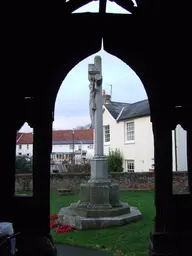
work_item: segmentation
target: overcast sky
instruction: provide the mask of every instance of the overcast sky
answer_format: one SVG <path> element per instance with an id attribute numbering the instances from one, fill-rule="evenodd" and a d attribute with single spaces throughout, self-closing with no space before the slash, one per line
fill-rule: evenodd
<path id="1" fill-rule="evenodd" d="M 107 53 L 102 49 L 97 53 L 95 53 L 77 64 L 68 74 L 61 85 L 60 89 L 57 96 L 55 108 L 55 116 L 53 124 L 53 129 L 57 130 L 62 129 L 72 129 L 79 125 L 86 125 L 90 123 L 89 110 L 89 97 L 88 64 L 94 62 L 94 55 L 100 55 L 102 59 L 103 87 L 109 94 L 111 88 L 108 84 L 112 85 L 112 101 L 129 102 L 134 102 L 148 98 L 141 81 L 132 69 L 119 59 L 116 57 Z M 77 12 L 98 12 L 99 1 L 95 1 L 76 11 Z M 116 13 L 128 13 L 126 11 L 114 3 L 108 1 L 107 8 L 107 12 Z M 22 132 L 28 132 L 32 130 L 30 128 L 26 123 L 21 129 Z"/>

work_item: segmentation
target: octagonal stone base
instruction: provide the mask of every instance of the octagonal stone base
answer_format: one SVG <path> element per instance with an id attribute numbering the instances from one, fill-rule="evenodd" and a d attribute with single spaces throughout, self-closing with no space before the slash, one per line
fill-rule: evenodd
<path id="1" fill-rule="evenodd" d="M 117 183 L 98 182 L 94 181 L 89 181 L 88 183 L 82 184 L 80 186 L 80 195 L 79 193 L 80 199 L 78 203 L 77 203 L 76 207 L 81 208 L 96 208 L 96 209 L 100 208 L 109 209 L 115 207 L 121 207 L 122 205 L 120 201 L 119 186 Z"/>
<path id="2" fill-rule="evenodd" d="M 105 207 L 97 208 L 92 208 L 94 207 L 86 208 L 80 208 L 78 207 L 78 203 L 72 203 L 68 208 L 68 212 L 69 210 L 71 214 L 75 214 L 81 217 L 92 218 L 110 217 L 113 217 L 123 215 L 129 213 L 130 213 L 130 206 L 126 203 L 121 203 L 121 207 L 111 208 L 103 208 Z"/>
<path id="3" fill-rule="evenodd" d="M 116 209 L 109 209 L 105 210 L 105 214 L 103 214 L 104 212 L 98 210 L 94 212 L 98 212 L 98 217 L 85 217 L 86 216 L 91 216 L 90 211 L 85 214 L 86 211 L 84 211 L 84 217 L 83 215 L 75 206 L 76 205 L 72 205 L 69 207 L 61 208 L 61 209 L 58 215 L 60 224 L 73 226 L 74 227 L 79 230 L 105 228 L 113 226 L 119 226 L 132 222 L 139 220 L 143 217 L 139 210 L 135 207 L 129 207 L 126 203 L 122 203 L 123 206 Z M 120 215 L 115 215 L 118 214 Z"/>

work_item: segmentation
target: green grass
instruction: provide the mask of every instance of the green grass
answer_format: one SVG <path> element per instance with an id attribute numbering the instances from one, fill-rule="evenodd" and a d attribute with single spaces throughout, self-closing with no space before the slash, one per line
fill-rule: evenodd
<path id="1" fill-rule="evenodd" d="M 141 212 L 143 216 L 143 219 L 137 222 L 118 227 L 96 230 L 77 231 L 64 234 L 57 234 L 54 228 L 51 232 L 55 243 L 76 245 L 102 249 L 107 251 L 108 250 L 114 253 L 114 255 L 141 256 L 148 255 L 148 251 L 149 235 L 153 228 L 153 219 L 155 215 L 154 200 L 154 196 L 153 192 L 145 191 L 147 192 L 135 191 L 132 192 L 124 191 L 121 194 L 121 201 L 128 202 L 132 206 L 136 206 Z M 60 196 L 55 193 L 51 193 L 51 214 L 57 214 L 61 207 L 68 206 L 69 204 L 78 200 L 78 195 Z"/>

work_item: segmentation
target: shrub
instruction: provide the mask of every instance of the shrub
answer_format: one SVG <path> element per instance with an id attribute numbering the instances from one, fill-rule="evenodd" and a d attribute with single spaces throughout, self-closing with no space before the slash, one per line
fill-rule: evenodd
<path id="1" fill-rule="evenodd" d="M 107 156 L 108 162 L 108 168 L 109 172 L 122 172 L 123 170 L 122 163 L 123 165 L 123 158 L 119 149 L 114 149 L 116 150 L 111 150 L 109 151 L 109 155 Z"/>
<path id="2" fill-rule="evenodd" d="M 25 155 L 21 155 L 23 156 L 16 156 L 16 164 L 15 162 L 16 173 L 32 173 L 33 169 L 32 171 L 32 157 L 29 157 Z"/>

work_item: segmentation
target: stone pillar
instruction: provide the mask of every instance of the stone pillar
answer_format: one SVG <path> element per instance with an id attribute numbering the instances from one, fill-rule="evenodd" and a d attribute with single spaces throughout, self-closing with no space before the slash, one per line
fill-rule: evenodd
<path id="1" fill-rule="evenodd" d="M 96 103 L 95 120 L 95 152 L 94 154 L 96 157 L 103 156 L 104 147 L 103 144 L 103 107 L 102 88 L 102 76 L 100 81 L 97 81 L 96 79 L 96 91 L 97 89 L 96 96 Z M 102 68 L 101 57 L 99 56 L 95 56 L 94 61 L 94 63 L 95 67 L 99 70 L 101 77 L 102 75 Z"/>
<path id="2" fill-rule="evenodd" d="M 169 118 L 164 115 L 162 118 L 158 117 L 153 124 L 154 142 L 154 147 L 155 169 L 155 201 L 156 211 L 155 230 L 160 231 L 164 230 L 166 223 L 166 215 L 169 204 L 172 194 L 172 127 L 169 122 Z M 163 185 L 163 190 L 162 188 Z"/>
<path id="3" fill-rule="evenodd" d="M 9 99 L 13 106 L 17 105 L 21 111 L 17 112 L 17 108 L 7 106 L 5 100 L 4 110 L 1 114 L 1 119 L 4 124 L 8 124 L 5 129 L 5 125 L 1 125 L 1 141 L 3 148 L 1 155 L 1 159 L 2 159 L 1 163 L 0 184 L 0 198 L 1 204 L 0 217 L 0 221 L 8 221 L 12 222 L 17 214 L 18 219 L 21 215 L 16 212 L 12 210 L 14 209 L 19 210 L 19 208 L 15 208 L 16 204 L 15 203 L 15 169 L 16 147 L 16 134 L 18 130 L 19 130 L 23 123 L 23 110 L 22 112 L 23 104 L 23 100 L 14 96 L 13 98 L 11 94 Z"/>
<path id="4" fill-rule="evenodd" d="M 94 116 L 94 148 L 95 146 L 94 156 L 91 162 L 91 177 L 87 184 L 80 184 L 80 200 L 78 204 L 78 207 L 107 208 L 112 208 L 112 206 L 109 201 L 110 201 L 110 191 L 114 191 L 114 187 L 111 190 L 110 187 L 111 182 L 108 178 L 108 166 L 107 159 L 104 155 L 103 134 L 103 105 L 102 100 L 103 102 L 102 93 L 102 65 L 100 56 L 95 56 L 94 60 L 94 64 L 92 66 L 92 71 L 89 70 L 89 80 L 93 82 L 96 93 L 95 98 L 96 108 Z"/>
<path id="5" fill-rule="evenodd" d="M 105 207 L 110 208 L 112 207 L 109 201 L 110 188 L 109 187 L 110 181 L 108 178 L 108 167 L 107 158 L 103 155 L 104 150 L 103 139 L 103 114 L 102 81 L 102 65 L 100 56 L 95 56 L 94 61 L 95 68 L 99 72 L 93 77 L 96 91 L 95 103 L 96 101 L 96 108 L 94 117 L 95 131 L 95 135 L 94 139 L 95 149 L 94 156 L 91 162 L 91 177 L 87 185 L 90 193 L 89 204 L 90 207 L 94 207 L 101 208 Z"/>
<path id="6" fill-rule="evenodd" d="M 4 145 L 4 149 L 1 156 L 2 158 L 2 163 L 1 168 L 2 170 L 0 174 L 0 194 L 1 206 L 0 217 L 0 221 L 4 221 L 6 220 L 11 222 L 13 219 L 13 212 L 12 210 L 14 206 L 13 205 L 14 196 L 15 192 L 15 163 L 16 131 L 16 127 L 14 127 L 14 123 L 12 125 L 8 125 L 6 128 L 6 134 L 2 128 L 2 145 Z M 11 113 L 9 117 L 13 116 L 11 115 Z M 14 121 L 14 117 L 12 120 Z"/>
<path id="7" fill-rule="evenodd" d="M 154 149 L 155 167 L 154 174 L 155 172 L 155 204 L 156 212 L 154 230 L 155 231 L 150 234 L 149 255 L 160 255 L 160 251 L 164 255 L 166 244 L 168 243 L 166 234 L 168 230 L 169 225 L 170 213 L 170 206 L 171 208 L 173 198 L 172 197 L 172 131 L 175 127 L 170 122 L 169 113 L 163 112 L 160 114 L 156 113 L 155 119 L 153 116 Z"/>
<path id="8" fill-rule="evenodd" d="M 42 233 L 48 234 L 50 231 L 49 225 L 50 227 L 50 159 L 52 148 L 52 116 L 46 108 L 45 112 L 40 110 L 39 110 L 41 117 L 36 120 L 34 127 L 34 132 L 33 155 L 33 196 L 36 203 L 40 210 L 39 215 L 40 213 L 41 217 L 39 216 L 39 222 L 38 229 L 41 225 L 42 229 Z"/>
<path id="9" fill-rule="evenodd" d="M 178 194 L 172 192 L 172 164 L 171 131 L 174 130 L 178 122 L 187 132 L 187 148 L 188 164 L 189 186 L 190 193 L 192 190 L 192 175 L 191 171 L 192 163 L 191 157 L 192 151 L 192 129 L 189 114 L 191 109 L 185 106 L 177 107 L 163 110 L 159 109 L 160 114 L 155 117 L 153 121 L 154 140 L 155 148 L 155 202 L 156 210 L 155 229 L 150 238 L 149 255 L 171 255 L 175 256 L 182 255 L 192 255 L 191 242 L 192 238 L 191 231 L 192 222 L 191 218 L 192 214 L 191 204 L 192 204 L 191 194 L 186 193 Z"/>
<path id="10" fill-rule="evenodd" d="M 95 129 L 94 134 L 95 132 L 94 141 L 95 149 L 94 156 L 91 162 L 91 179 L 90 179 L 89 183 L 96 183 L 100 182 L 104 183 L 109 184 L 110 182 L 108 178 L 108 168 L 107 159 L 104 155 L 103 134 L 103 107 L 102 86 L 102 66 L 101 57 L 99 56 L 95 56 L 94 60 L 94 64 L 96 68 L 99 72 L 99 74 L 95 75 L 96 95 L 96 107 L 94 119 L 95 119 Z"/>

